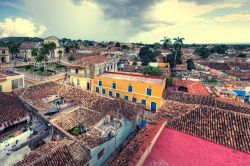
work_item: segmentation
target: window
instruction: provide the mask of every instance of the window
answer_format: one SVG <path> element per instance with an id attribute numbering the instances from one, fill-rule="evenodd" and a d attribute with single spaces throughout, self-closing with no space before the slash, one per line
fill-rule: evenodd
<path id="1" fill-rule="evenodd" d="M 151 102 L 151 106 L 150 110 L 153 112 L 156 112 L 157 106 L 156 102 Z"/>
<path id="2" fill-rule="evenodd" d="M 109 91 L 109 96 L 112 96 L 112 91 Z"/>
<path id="3" fill-rule="evenodd" d="M 0 92 L 2 92 L 2 85 L 0 85 Z"/>
<path id="4" fill-rule="evenodd" d="M 146 101 L 147 100 L 143 99 L 141 100 L 141 104 L 145 105 L 146 107 Z"/>
<path id="5" fill-rule="evenodd" d="M 5 54 L 5 50 L 2 50 L 2 54 Z"/>
<path id="6" fill-rule="evenodd" d="M 80 81 L 81 80 L 77 79 L 77 86 L 80 86 Z"/>
<path id="7" fill-rule="evenodd" d="M 99 159 L 103 156 L 104 152 L 105 149 L 103 148 L 98 154 L 98 159 Z"/>
<path id="8" fill-rule="evenodd" d="M 72 77 L 72 86 L 74 86 L 74 79 Z"/>
<path id="9" fill-rule="evenodd" d="M 147 88 L 147 95 L 150 96 L 152 95 L 152 89 L 151 88 Z"/>
<path id="10" fill-rule="evenodd" d="M 99 87 L 96 87 L 96 92 L 99 93 Z"/>
<path id="11" fill-rule="evenodd" d="M 102 82 L 103 81 L 99 80 L 99 86 L 102 86 Z"/>
<path id="12" fill-rule="evenodd" d="M 137 100 L 137 99 L 133 97 L 132 100 L 132 102 L 135 102 L 136 104 Z"/>
<path id="13" fill-rule="evenodd" d="M 105 94 L 106 93 L 105 89 L 102 89 L 102 94 Z"/>
<path id="14" fill-rule="evenodd" d="M 119 98 L 120 98 L 120 93 L 116 93 L 116 97 Z"/>
<path id="15" fill-rule="evenodd" d="M 133 89 L 132 85 L 129 85 L 128 88 L 128 92 L 132 92 L 133 90 Z"/>
<path id="16" fill-rule="evenodd" d="M 86 69 L 86 75 L 89 76 L 90 74 L 90 70 L 88 69 Z"/>
<path id="17" fill-rule="evenodd" d="M 116 89 L 116 83 L 114 81 L 112 84 L 112 88 L 115 89 Z"/>
<path id="18" fill-rule="evenodd" d="M 127 100 L 128 100 L 128 96 L 124 96 L 124 99 Z"/>
<path id="19" fill-rule="evenodd" d="M 75 73 L 78 74 L 78 69 L 75 69 Z"/>

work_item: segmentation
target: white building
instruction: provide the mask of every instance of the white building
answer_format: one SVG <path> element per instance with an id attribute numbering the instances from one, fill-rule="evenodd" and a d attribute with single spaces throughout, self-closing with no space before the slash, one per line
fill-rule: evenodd
<path id="1" fill-rule="evenodd" d="M 61 46 L 58 38 L 54 36 L 50 36 L 44 39 L 44 44 L 53 43 L 55 43 L 56 47 L 54 51 L 54 58 L 56 58 L 56 59 L 60 57 L 60 55 L 59 51 L 62 51 L 62 55 L 61 55 L 63 58 L 65 50 L 64 47 Z"/>

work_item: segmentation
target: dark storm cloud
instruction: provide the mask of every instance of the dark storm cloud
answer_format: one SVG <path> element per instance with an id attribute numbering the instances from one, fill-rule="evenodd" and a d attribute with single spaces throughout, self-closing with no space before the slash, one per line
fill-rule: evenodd
<path id="1" fill-rule="evenodd" d="M 147 11 L 148 11 L 158 3 L 162 2 L 164 0 L 94 0 L 91 2 L 95 2 L 103 11 L 107 19 L 114 19 L 126 21 L 132 29 L 132 31 L 149 31 L 153 29 L 154 27 L 162 24 L 167 25 L 172 25 L 170 24 L 172 23 L 155 21 L 149 16 L 146 15 Z M 75 4 L 80 3 L 78 2 L 82 0 L 70 0 Z"/>
<path id="2" fill-rule="evenodd" d="M 76 5 L 80 5 L 81 4 L 83 0 L 70 0 Z"/>

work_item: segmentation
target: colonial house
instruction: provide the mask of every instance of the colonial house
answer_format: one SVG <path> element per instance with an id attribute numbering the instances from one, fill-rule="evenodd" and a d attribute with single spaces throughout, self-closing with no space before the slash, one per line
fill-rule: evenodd
<path id="1" fill-rule="evenodd" d="M 56 47 L 54 51 L 54 58 L 58 59 L 61 55 L 63 58 L 65 50 L 64 47 L 61 46 L 60 43 L 59 39 L 57 37 L 53 36 L 50 36 L 44 39 L 44 44 L 53 43 L 55 43 Z M 60 51 L 62 51 L 62 53 L 60 56 Z"/>
<path id="2" fill-rule="evenodd" d="M 94 80 L 94 76 L 104 73 L 106 71 L 117 71 L 117 67 L 118 59 L 107 58 L 107 57 L 100 55 L 95 55 L 93 56 L 86 56 L 81 58 L 80 60 L 73 63 L 69 66 L 70 71 L 69 76 L 70 74 L 70 85 L 77 86 L 81 88 L 89 90 L 93 90 L 94 83 L 93 85 Z"/>
<path id="3" fill-rule="evenodd" d="M 4 70 L 0 70 L 0 92 L 12 92 L 12 90 L 20 88 L 23 88 L 24 86 L 24 75 L 22 74 L 15 73 L 11 71 Z"/>
<path id="4" fill-rule="evenodd" d="M 10 59 L 10 57 L 9 48 L 7 47 L 0 47 L 0 64 L 3 63 L 8 63 Z"/>
<path id="5" fill-rule="evenodd" d="M 39 42 L 25 42 L 21 44 L 20 47 L 20 52 L 18 56 L 23 59 L 25 60 L 29 60 L 33 59 L 31 52 L 33 51 L 31 50 L 35 48 L 39 48 L 41 47 L 41 43 Z"/>

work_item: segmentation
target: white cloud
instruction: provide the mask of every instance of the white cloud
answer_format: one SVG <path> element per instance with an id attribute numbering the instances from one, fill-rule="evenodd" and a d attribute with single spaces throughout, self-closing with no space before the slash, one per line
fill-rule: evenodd
<path id="1" fill-rule="evenodd" d="M 159 42 L 163 36 L 167 36 L 172 38 L 177 36 L 184 37 L 186 43 L 221 43 L 246 42 L 250 42 L 247 36 L 249 36 L 250 32 L 247 27 L 250 27 L 250 14 L 233 14 L 225 16 L 214 18 L 205 18 L 202 16 L 214 10 L 229 8 L 238 8 L 242 6 L 242 2 L 229 2 L 213 4 L 199 4 L 199 5 L 194 2 L 180 2 L 177 0 L 168 0 L 155 6 L 151 12 L 151 16 L 158 21 L 168 21 L 173 23 L 174 25 L 170 26 L 166 26 L 162 25 L 155 28 L 148 32 L 141 32 L 136 35 L 129 38 L 129 41 L 146 42 Z M 237 24 L 240 22 L 242 24 Z"/>
<path id="2" fill-rule="evenodd" d="M 14 18 L 6 18 L 2 21 L 0 21 L 0 37 L 17 36 L 28 36 L 32 37 L 36 36 L 40 36 L 46 31 L 46 27 L 42 25 L 38 25 L 33 22 L 32 21 L 32 20 L 16 17 L 18 18 L 12 19 Z"/>
<path id="3" fill-rule="evenodd" d="M 250 16 L 245 14 L 244 16 L 240 12 L 242 5 L 245 0 L 219 1 L 216 3 L 206 3 L 198 4 L 194 2 L 188 2 L 177 0 L 162 0 L 146 9 L 143 15 L 144 20 L 137 23 L 140 25 L 146 22 L 151 26 L 145 30 L 138 32 L 138 28 L 132 25 L 130 21 L 124 17 L 107 17 L 106 12 L 102 10 L 102 6 L 94 1 L 86 0 L 76 6 L 69 0 L 44 0 L 40 1 L 28 0 L 24 0 L 19 10 L 24 9 L 29 10 L 24 12 L 33 19 L 24 23 L 23 28 L 20 25 L 16 26 L 9 25 L 12 22 L 16 22 L 17 19 L 6 21 L 0 22 L 0 36 L 5 36 L 19 34 L 23 34 L 31 36 L 41 36 L 45 37 L 44 31 L 46 30 L 46 35 L 54 35 L 60 38 L 65 37 L 75 39 L 87 39 L 99 41 L 108 41 L 113 40 L 137 42 L 159 42 L 162 37 L 167 35 L 172 38 L 178 36 L 185 37 L 187 43 L 198 42 L 208 43 L 217 42 L 249 42 L 248 36 L 250 32 L 247 27 L 250 27 L 250 21 L 246 22 Z M 233 11 L 239 11 L 239 14 L 235 14 L 227 16 L 215 17 L 211 17 L 214 10 L 222 10 L 226 8 L 240 8 Z M 46 26 L 48 30 L 43 26 L 36 25 L 32 20 L 34 20 Z M 6 29 L 6 22 L 10 22 Z M 14 9 L 18 6 L 12 6 Z M 4 4 L 9 6 L 11 4 Z"/>
<path id="4" fill-rule="evenodd" d="M 234 14 L 230 14 L 223 16 L 213 18 L 212 21 L 224 23 L 237 21 L 238 22 L 246 22 L 250 21 L 250 13 L 236 13 Z"/>

